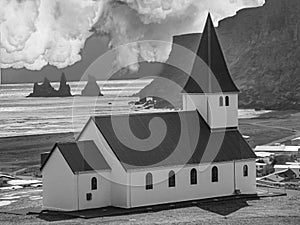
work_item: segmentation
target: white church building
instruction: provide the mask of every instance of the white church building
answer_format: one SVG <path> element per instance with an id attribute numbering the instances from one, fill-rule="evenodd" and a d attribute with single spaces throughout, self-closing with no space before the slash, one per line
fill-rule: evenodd
<path id="1" fill-rule="evenodd" d="M 209 15 L 203 34 L 191 34 L 174 37 L 174 42 L 189 37 L 189 48 L 195 52 L 207 65 L 209 69 L 208 73 L 197 70 L 196 62 L 182 94 L 183 102 L 183 111 L 178 111 L 155 113 L 141 113 L 122 115 L 104 115 L 90 118 L 75 142 L 71 143 L 57 143 L 42 164 L 41 168 L 43 179 L 43 210 L 55 210 L 72 211 L 111 206 L 126 208 L 130 208 L 168 203 L 244 194 L 256 194 L 256 173 L 255 154 L 239 132 L 238 127 L 238 90 L 231 78 L 212 21 Z M 198 86 L 199 80 L 203 82 Z"/>

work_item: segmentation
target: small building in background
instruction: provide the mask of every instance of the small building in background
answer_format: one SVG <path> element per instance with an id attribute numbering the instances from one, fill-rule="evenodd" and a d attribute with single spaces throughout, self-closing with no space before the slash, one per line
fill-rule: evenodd
<path id="1" fill-rule="evenodd" d="M 279 155 L 282 154 L 291 155 L 296 158 L 297 156 L 298 158 L 298 152 L 300 148 L 300 146 L 296 146 L 278 145 L 271 145 L 269 146 L 264 145 L 260 146 L 256 146 L 254 150 L 256 154 L 262 152 L 272 153 L 275 154 Z"/>
<path id="2" fill-rule="evenodd" d="M 298 163 L 288 163 L 290 164 L 282 165 L 274 165 L 275 172 L 278 172 L 283 171 L 289 169 L 295 173 L 296 177 L 296 178 L 300 178 L 300 164 Z"/>

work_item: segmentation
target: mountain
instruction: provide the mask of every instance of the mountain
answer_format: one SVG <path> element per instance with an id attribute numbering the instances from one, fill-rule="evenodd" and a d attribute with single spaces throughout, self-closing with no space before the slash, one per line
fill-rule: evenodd
<path id="1" fill-rule="evenodd" d="M 276 109 L 300 109 L 300 4 L 300 0 L 267 0 L 264 6 L 258 8 L 244 9 L 240 11 L 233 17 L 227 18 L 220 22 L 217 32 L 231 75 L 241 92 L 239 104 L 241 108 Z M 160 77 L 155 80 L 138 94 L 141 98 L 147 96 L 155 96 L 159 93 L 159 97 L 163 96 L 174 102 L 175 107 L 180 107 L 181 103 L 180 88 L 174 88 L 174 85 L 164 84 L 162 81 L 164 77 L 173 81 L 181 87 L 184 87 L 187 80 L 186 75 L 173 68 L 171 69 L 163 69 Z M 170 58 L 174 57 L 171 52 Z M 164 66 L 170 68 L 170 65 Z"/>

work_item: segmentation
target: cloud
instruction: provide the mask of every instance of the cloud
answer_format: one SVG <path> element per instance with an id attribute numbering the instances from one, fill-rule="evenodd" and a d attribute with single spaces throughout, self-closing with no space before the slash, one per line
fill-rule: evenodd
<path id="1" fill-rule="evenodd" d="M 118 57 L 116 59 L 115 65 L 120 68 L 131 64 L 131 69 L 138 70 L 138 65 L 132 65 L 133 62 L 138 62 L 140 59 L 148 61 L 159 61 L 163 62 L 167 60 L 171 49 L 171 43 L 173 35 L 177 35 L 185 33 L 189 33 L 202 32 L 208 11 L 211 12 L 216 26 L 218 21 L 226 17 L 234 15 L 238 10 L 247 7 L 261 6 L 265 0 L 119 0 L 117 1 L 108 1 L 105 5 L 103 13 L 94 27 L 95 31 L 103 35 L 108 35 L 110 38 L 110 45 L 112 48 L 129 43 L 129 44 L 116 49 Z M 167 42 L 168 43 L 156 42 L 136 42 L 144 40 L 158 40 Z"/>
<path id="2" fill-rule="evenodd" d="M 116 49 L 117 55 L 114 67 L 119 68 L 130 64 L 130 70 L 138 70 L 138 65 L 134 63 L 141 59 L 148 61 L 163 61 L 167 60 L 171 47 L 172 36 L 185 33 L 201 32 L 206 18 L 207 12 L 210 11 L 216 24 L 221 19 L 235 14 L 238 9 L 262 5 L 264 0 L 0 0 L 0 30 L 1 34 L 0 51 L 0 67 L 5 68 L 11 67 L 18 68 L 24 67 L 33 70 L 38 70 L 48 64 L 62 68 L 73 64 L 81 59 L 80 52 L 87 38 L 92 34 L 91 29 L 95 32 L 109 37 L 109 46 L 113 48 L 124 45 Z M 144 40 L 156 40 L 168 42 L 136 42 Z"/>
<path id="3" fill-rule="evenodd" d="M 31 0 L 1 0 L 0 5 L 0 26 L 1 36 L 0 55 L 0 66 L 3 68 L 11 67 L 18 68 L 26 67 L 27 69 L 38 70 L 47 64 L 54 65 L 60 68 L 73 64 L 81 59 L 80 52 L 84 45 L 86 39 L 92 34 L 89 30 L 97 20 L 101 12 L 102 6 L 102 2 L 95 2 L 91 0 Z"/>

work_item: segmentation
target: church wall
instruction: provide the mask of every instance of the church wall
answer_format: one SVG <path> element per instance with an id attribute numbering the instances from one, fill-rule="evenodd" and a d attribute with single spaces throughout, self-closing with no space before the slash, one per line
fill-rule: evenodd
<path id="1" fill-rule="evenodd" d="M 223 95 L 219 94 L 212 94 L 208 95 L 209 108 L 208 106 L 209 114 L 208 118 L 209 122 L 211 128 L 215 128 L 234 127 L 238 127 L 238 95 L 236 94 L 230 94 L 224 93 Z M 225 106 L 225 97 L 228 96 L 229 98 L 229 106 Z M 221 95 L 223 98 L 223 106 L 220 106 L 220 99 Z"/>
<path id="2" fill-rule="evenodd" d="M 90 120 L 78 138 L 78 141 L 93 140 L 101 153 L 111 168 L 111 194 L 112 192 L 111 199 L 111 203 L 113 206 L 126 208 L 129 207 L 129 199 L 127 199 L 129 187 L 128 186 L 128 175 L 121 164 L 118 160 L 108 144 L 101 133 L 96 126 L 93 120 Z"/>
<path id="3" fill-rule="evenodd" d="M 252 160 L 238 161 L 235 166 L 236 170 L 236 178 L 237 176 L 236 183 L 236 189 L 238 189 L 240 190 L 242 194 L 255 194 L 256 192 L 256 164 L 254 159 Z M 244 176 L 243 172 L 243 168 L 246 164 L 248 167 L 248 176 Z"/>
<path id="4" fill-rule="evenodd" d="M 67 163 L 57 148 L 56 148 L 52 154 L 50 158 L 44 167 L 42 171 L 43 187 L 43 209 L 54 210 L 69 211 L 78 210 L 77 197 L 77 184 L 75 176 L 69 167 Z"/>
<path id="5" fill-rule="evenodd" d="M 183 110 L 186 111 L 194 111 L 197 109 L 202 116 L 205 121 L 207 122 L 207 99 L 205 95 L 193 94 L 183 94 Z"/>
<path id="6" fill-rule="evenodd" d="M 217 94 L 183 94 L 183 111 L 192 111 L 197 109 L 202 116 L 205 121 L 209 124 L 212 129 L 215 129 L 229 127 L 238 127 L 238 94 L 221 94 L 215 93 Z M 225 101 L 225 96 L 229 96 L 229 106 L 226 106 Z M 220 106 L 220 99 L 221 95 L 223 99 L 223 106 Z"/>
<path id="7" fill-rule="evenodd" d="M 141 171 L 131 171 L 131 206 L 134 207 L 159 204 L 201 199 L 231 195 L 234 193 L 233 162 L 228 162 L 226 163 L 221 163 L 210 165 L 202 165 L 188 166 L 183 168 L 177 167 L 173 168 L 157 168 Z M 145 190 L 145 178 L 147 173 L 151 172 L 153 176 L 153 190 Z M 176 174 L 176 187 L 168 187 L 168 174 L 171 169 L 173 169 Z M 217 166 L 219 174 L 219 182 L 211 182 L 211 170 L 213 166 Z M 197 185 L 190 185 L 190 172 L 193 167 L 197 170 Z"/>
<path id="8" fill-rule="evenodd" d="M 111 205 L 111 188 L 110 175 L 110 171 L 94 171 L 96 172 L 88 173 L 80 173 L 78 176 L 78 187 L 79 193 L 78 191 L 79 201 L 79 210 L 93 208 L 97 208 L 109 206 Z M 91 180 L 94 176 L 97 180 L 97 189 L 92 191 L 91 186 Z M 91 200 L 87 200 L 87 195 L 89 192 L 92 196 Z"/>

